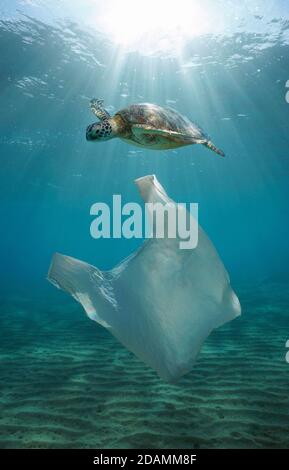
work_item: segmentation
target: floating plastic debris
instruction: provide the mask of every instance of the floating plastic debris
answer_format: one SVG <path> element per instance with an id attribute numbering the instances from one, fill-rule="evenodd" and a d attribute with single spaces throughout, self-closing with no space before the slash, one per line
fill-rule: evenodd
<path id="1" fill-rule="evenodd" d="M 76 259 L 56 253 L 53 258 L 48 275 L 48 280 L 69 293 L 81 304 L 89 317 L 107 329 L 125 346 L 144 362 L 154 369 L 163 380 L 174 381 L 192 370 L 197 356 L 205 339 L 216 328 L 240 315 L 240 305 L 238 299 L 230 286 L 228 275 L 214 247 L 199 225 L 198 244 L 195 249 L 179 249 L 179 238 L 152 238 L 144 242 L 143 246 L 111 271 L 103 272 L 91 265 Z M 144 202 L 154 202 L 176 204 L 169 197 L 154 175 L 138 178 L 136 182 Z"/>

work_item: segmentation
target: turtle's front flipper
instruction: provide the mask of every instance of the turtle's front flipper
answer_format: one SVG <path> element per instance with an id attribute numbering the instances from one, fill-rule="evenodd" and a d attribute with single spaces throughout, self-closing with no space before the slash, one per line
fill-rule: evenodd
<path id="1" fill-rule="evenodd" d="M 136 124 L 132 126 L 132 131 L 136 138 L 141 139 L 144 135 L 158 136 L 174 142 L 179 143 L 192 142 L 191 137 L 185 134 L 178 132 L 169 130 L 159 129 L 155 128 L 151 126 L 140 124 Z"/>
<path id="2" fill-rule="evenodd" d="M 104 109 L 103 104 L 103 100 L 102 100 L 94 98 L 90 101 L 90 108 L 93 113 L 94 114 L 98 117 L 100 121 L 108 120 L 111 117 L 109 113 Z"/>

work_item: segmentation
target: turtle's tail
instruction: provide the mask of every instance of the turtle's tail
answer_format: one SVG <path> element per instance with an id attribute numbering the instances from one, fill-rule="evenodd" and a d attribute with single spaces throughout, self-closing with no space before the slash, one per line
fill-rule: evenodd
<path id="1" fill-rule="evenodd" d="M 202 144 L 219 155 L 223 157 L 225 156 L 225 153 L 214 145 L 211 141 L 206 141 Z"/>

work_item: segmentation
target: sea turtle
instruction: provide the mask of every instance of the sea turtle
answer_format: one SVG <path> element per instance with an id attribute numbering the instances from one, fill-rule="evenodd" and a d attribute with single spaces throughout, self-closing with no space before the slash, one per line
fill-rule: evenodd
<path id="1" fill-rule="evenodd" d="M 123 109 L 117 112 L 113 117 L 104 109 L 102 100 L 92 99 L 90 103 L 91 111 L 98 117 L 99 121 L 88 126 L 86 132 L 86 139 L 92 141 L 105 141 L 115 137 L 118 137 L 131 144 L 150 149 L 161 150 L 171 149 L 187 145 L 198 144 L 202 144 L 222 156 L 225 156 L 224 152 L 216 147 L 202 129 L 172 108 L 164 108 L 157 105 L 148 103 L 134 104 Z"/>

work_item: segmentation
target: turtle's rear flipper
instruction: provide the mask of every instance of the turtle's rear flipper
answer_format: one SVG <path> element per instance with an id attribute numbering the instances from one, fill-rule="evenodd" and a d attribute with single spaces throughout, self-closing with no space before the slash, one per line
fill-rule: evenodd
<path id="1" fill-rule="evenodd" d="M 204 146 L 205 146 L 219 155 L 223 157 L 225 157 L 225 153 L 214 145 L 211 141 L 204 141 L 206 142 L 202 142 Z"/>

